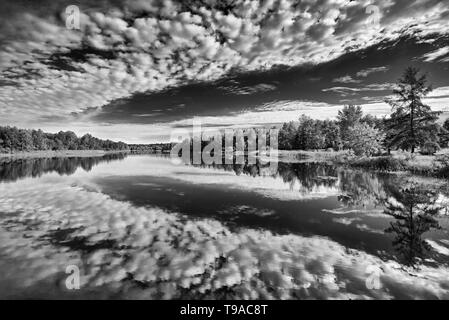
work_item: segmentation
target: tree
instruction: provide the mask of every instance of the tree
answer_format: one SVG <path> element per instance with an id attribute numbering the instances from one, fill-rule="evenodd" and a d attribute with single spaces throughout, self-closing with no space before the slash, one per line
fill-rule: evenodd
<path id="1" fill-rule="evenodd" d="M 297 133 L 295 147 L 302 150 L 320 149 L 324 147 L 324 137 L 321 131 L 319 123 L 309 117 L 302 115 L 299 120 L 299 124 Z"/>
<path id="2" fill-rule="evenodd" d="M 403 75 L 399 80 L 396 88 L 393 92 L 394 97 L 386 101 L 392 106 L 392 113 L 388 124 L 389 137 L 388 146 L 394 148 L 400 148 L 414 152 L 417 146 L 422 146 L 428 142 L 438 142 L 438 127 L 437 123 L 439 112 L 433 112 L 430 107 L 422 102 L 422 99 L 432 91 L 431 87 L 427 85 L 427 80 L 426 75 L 419 75 L 419 70 L 410 66 L 405 71 Z"/>
<path id="3" fill-rule="evenodd" d="M 445 120 L 443 127 L 445 130 L 449 132 L 449 118 Z"/>
<path id="4" fill-rule="evenodd" d="M 46 133 L 41 130 L 31 130 L 19 129 L 15 127 L 0 127 L 0 151 L 5 152 L 39 150 L 64 150 L 68 149 L 73 150 L 97 149 L 118 150 L 128 150 L 128 145 L 122 142 L 115 142 L 108 140 L 103 140 L 87 135 L 83 136 L 80 140 L 74 132 L 60 132 L 56 134 Z"/>
<path id="5" fill-rule="evenodd" d="M 42 130 L 38 129 L 40 130 L 32 130 L 32 132 L 33 146 L 35 150 L 47 150 L 49 146 L 48 147 L 48 142 L 45 134 Z"/>
<path id="6" fill-rule="evenodd" d="M 382 119 L 371 115 L 372 114 L 366 114 L 366 115 L 362 117 L 360 121 L 369 125 L 372 127 L 379 129 L 382 128 Z"/>
<path id="7" fill-rule="evenodd" d="M 28 151 L 33 149 L 33 140 L 31 132 L 28 130 L 21 129 L 20 128 L 18 137 L 19 143 L 19 147 L 21 151 Z"/>
<path id="8" fill-rule="evenodd" d="M 55 136 L 62 142 L 63 145 L 62 149 L 74 150 L 78 149 L 78 139 L 75 133 L 70 131 L 65 132 L 61 131 Z"/>
<path id="9" fill-rule="evenodd" d="M 347 140 L 348 129 L 352 127 L 356 124 L 360 122 L 363 116 L 363 112 L 361 106 L 349 105 L 345 105 L 342 110 L 338 111 L 337 119 L 340 129 L 341 138 L 343 141 Z"/>
<path id="10" fill-rule="evenodd" d="M 396 191 L 394 197 L 396 201 L 387 201 L 384 213 L 394 218 L 386 232 L 391 233 L 395 235 L 393 245 L 400 255 L 404 263 L 408 265 L 414 266 L 418 260 L 426 257 L 426 255 L 431 249 L 430 245 L 422 238 L 423 234 L 431 230 L 440 228 L 438 221 L 435 219 L 442 208 L 436 204 L 438 197 L 438 193 L 420 188 L 413 184 L 411 187 Z"/>
<path id="11" fill-rule="evenodd" d="M 324 146 L 327 150 L 327 148 L 331 148 L 335 150 L 339 150 L 341 146 L 340 128 L 336 122 L 330 120 L 326 120 L 321 123 L 321 130 L 324 136 Z"/>
<path id="12" fill-rule="evenodd" d="M 440 143 L 441 147 L 446 148 L 449 146 L 449 118 L 447 119 L 446 119 L 442 127 L 442 131 L 441 129 L 439 140 L 440 138 Z"/>
<path id="13" fill-rule="evenodd" d="M 354 151 L 355 154 L 359 156 L 371 156 L 377 153 L 379 153 L 382 148 L 382 142 L 384 138 L 383 134 L 377 129 L 365 123 L 356 123 L 353 127 L 349 128 L 347 135 L 347 139 L 346 146 Z"/>
<path id="14" fill-rule="evenodd" d="M 288 123 L 284 123 L 282 127 L 279 132 L 279 139 L 278 144 L 280 149 L 283 150 L 292 150 L 294 146 L 297 128 L 293 121 Z"/>

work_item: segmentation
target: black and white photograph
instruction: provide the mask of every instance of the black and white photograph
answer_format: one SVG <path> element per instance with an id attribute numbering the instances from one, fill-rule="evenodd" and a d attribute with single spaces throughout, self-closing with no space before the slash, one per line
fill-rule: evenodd
<path id="1" fill-rule="evenodd" d="M 308 300 L 449 300 L 449 0 L 0 0 L 0 300 L 104 300 L 185 301 L 166 311 L 185 319 L 273 315 L 272 303 Z"/>

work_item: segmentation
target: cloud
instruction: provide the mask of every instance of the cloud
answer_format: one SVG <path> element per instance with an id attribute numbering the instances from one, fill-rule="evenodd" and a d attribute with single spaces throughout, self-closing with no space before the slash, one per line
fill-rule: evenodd
<path id="1" fill-rule="evenodd" d="M 389 83 L 380 83 L 382 84 L 372 83 L 374 84 L 370 84 L 360 87 L 343 87 L 345 86 L 327 88 L 322 90 L 324 92 L 333 92 L 341 94 L 342 96 L 346 96 L 360 92 L 381 91 L 392 91 L 392 90 L 395 86 L 395 84 Z"/>
<path id="2" fill-rule="evenodd" d="M 72 112 L 81 113 L 88 108 L 99 108 L 115 100 L 129 97 L 137 93 L 154 92 L 192 82 L 213 81 L 233 73 L 266 70 L 278 65 L 291 66 L 320 63 L 332 60 L 354 50 L 365 48 L 385 40 L 394 40 L 405 34 L 425 36 L 434 33 L 441 34 L 447 30 L 447 20 L 443 14 L 448 8 L 448 4 L 429 0 L 409 5 L 402 5 L 397 1 L 373 3 L 381 8 L 379 25 L 369 25 L 371 17 L 366 12 L 366 6 L 373 4 L 370 0 L 342 2 L 335 0 L 320 2 L 284 0 L 256 2 L 247 0 L 240 0 L 227 4 L 202 5 L 198 2 L 150 1 L 105 1 L 98 4 L 92 1 L 81 1 L 81 30 L 68 30 L 64 25 L 64 10 L 69 1 L 57 2 L 45 1 L 38 5 L 23 6 L 7 0 L 8 14 L 3 14 L 1 19 L 0 80 L 0 118 L 2 124 L 29 125 L 58 115 L 70 123 Z M 240 93 L 254 92 L 249 89 Z"/>
<path id="3" fill-rule="evenodd" d="M 384 66 L 380 67 L 375 67 L 362 70 L 356 73 L 357 77 L 367 78 L 370 74 L 380 72 L 385 72 L 389 70 L 389 68 L 387 67 Z"/>
<path id="4" fill-rule="evenodd" d="M 354 79 L 350 76 L 348 75 L 338 78 L 334 79 L 333 82 L 344 83 L 361 83 L 361 80 Z"/>
<path id="5" fill-rule="evenodd" d="M 233 81 L 232 85 L 222 86 L 218 88 L 226 92 L 226 94 L 237 95 L 249 95 L 267 92 L 276 90 L 277 86 L 273 84 L 268 84 L 262 83 L 252 86 L 244 86 L 240 85 L 237 81 Z"/>
<path id="6" fill-rule="evenodd" d="M 422 56 L 423 61 L 428 62 L 436 62 L 434 61 L 443 62 L 449 62 L 449 53 L 449 46 L 445 46 L 447 47 L 443 47 L 436 50 L 428 53 Z M 448 56 L 448 57 L 446 57 L 444 56 Z"/>

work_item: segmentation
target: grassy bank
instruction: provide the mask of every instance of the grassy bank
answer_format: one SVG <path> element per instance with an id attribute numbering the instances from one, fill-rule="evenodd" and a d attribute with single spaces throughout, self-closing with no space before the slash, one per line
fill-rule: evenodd
<path id="1" fill-rule="evenodd" d="M 279 151 L 279 160 L 287 162 L 326 162 L 335 165 L 384 172 L 408 172 L 414 174 L 433 177 L 444 178 L 449 179 L 449 150 L 445 150 L 433 156 L 422 155 L 418 154 L 411 155 L 403 152 L 394 152 L 388 156 L 364 157 L 356 157 L 351 152 L 345 151 L 333 152 L 335 151 Z"/>
<path id="2" fill-rule="evenodd" d="M 291 163 L 298 162 L 333 162 L 336 158 L 342 158 L 349 153 L 345 151 L 313 151 L 291 150 L 278 150 L 278 157 L 279 161 L 287 162 Z"/>
<path id="3" fill-rule="evenodd" d="M 123 153 L 128 151 L 116 151 L 94 150 L 62 150 L 56 151 L 46 150 L 44 151 L 30 151 L 24 152 L 4 153 L 0 153 L 0 158 L 26 159 L 27 158 L 39 158 L 60 157 L 90 157 L 101 156 L 106 154 Z"/>

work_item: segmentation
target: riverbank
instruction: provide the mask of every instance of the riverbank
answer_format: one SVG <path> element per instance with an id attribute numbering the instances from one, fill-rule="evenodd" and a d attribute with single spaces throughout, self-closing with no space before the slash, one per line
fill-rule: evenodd
<path id="1" fill-rule="evenodd" d="M 368 170 L 386 172 L 406 172 L 419 175 L 441 178 L 449 178 L 449 149 L 441 151 L 435 155 L 426 155 L 416 154 L 412 155 L 404 152 L 394 152 L 390 155 L 385 156 L 365 157 L 357 157 L 347 151 L 311 151 L 291 150 L 293 151 L 279 150 L 278 155 L 279 161 L 292 163 L 297 162 L 324 162 L 338 166 L 343 166 Z"/>
<path id="2" fill-rule="evenodd" d="M 45 151 L 30 151 L 24 152 L 4 153 L 0 153 L 0 158 L 20 159 L 35 158 L 41 158 L 64 157 L 95 157 L 102 156 L 107 154 L 126 153 L 130 152 L 126 150 L 118 151 L 94 150 L 61 150 L 55 151 L 47 150 Z"/>

